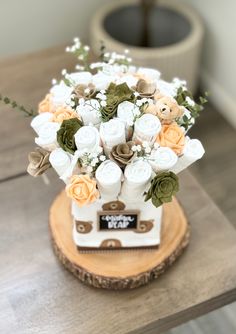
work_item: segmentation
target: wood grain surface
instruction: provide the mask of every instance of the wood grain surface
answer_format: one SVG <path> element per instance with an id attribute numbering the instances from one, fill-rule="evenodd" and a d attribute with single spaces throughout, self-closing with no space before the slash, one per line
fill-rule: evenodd
<path id="1" fill-rule="evenodd" d="M 70 71 L 74 71 L 75 61 L 75 57 L 64 52 L 65 47 L 54 48 L 26 55 L 0 61 L 0 93 L 14 99 L 20 104 L 37 109 L 38 104 L 44 97 L 51 87 L 51 82 L 52 78 L 61 79 L 61 69 L 66 68 Z M 11 109 L 1 104 L 0 107 L 0 116 L 4 123 L 0 128 L 1 133 L 0 156 L 4 156 L 0 163 L 0 180 L 18 174 L 24 173 L 27 165 L 27 157 L 28 153 L 34 146 L 34 132 L 29 125 L 32 118 L 25 117 L 21 112 Z"/>
<path id="2" fill-rule="evenodd" d="M 122 334 L 127 333 L 156 334 L 236 300 L 236 231 L 191 175 L 187 171 L 180 176 L 181 190 L 178 197 L 182 203 L 191 226 L 191 244 L 180 260 L 158 280 L 138 289 L 120 292 L 95 289 L 82 284 L 59 263 L 53 253 L 48 228 L 48 211 L 51 203 L 63 186 L 55 175 L 48 173 L 52 184 L 46 187 L 41 178 L 34 179 L 29 176 L 18 176 L 25 173 L 28 152 L 33 146 L 34 133 L 29 127 L 29 120 L 16 112 L 0 106 L 1 121 L 0 126 L 1 139 L 0 146 L 0 218 L 0 333 L 9 334 L 29 334 L 33 333 L 48 334 L 105 334 Z M 62 68 L 73 69 L 74 59 L 63 53 L 64 46 L 25 56 L 0 61 L 0 91 L 24 104 L 35 107 L 48 90 L 52 76 L 57 78 Z M 217 165 L 217 148 L 212 159 L 213 165 L 206 164 L 202 167 L 211 174 L 217 174 L 218 169 L 208 169 Z M 220 194 L 219 199 L 229 196 L 224 187 L 222 193 L 219 187 L 212 187 L 212 193 Z M 232 197 L 230 204 L 235 208 Z M 215 139 L 211 145 L 216 145 Z"/>
<path id="3" fill-rule="evenodd" d="M 62 186 L 57 177 L 51 176 L 52 186 L 46 186 L 40 178 L 36 179 L 26 176 L 2 183 L 1 189 L 0 262 L 0 333 L 42 333 L 71 334 L 130 333 L 158 333 L 235 300 L 236 296 L 236 232 L 209 198 L 199 186 L 189 173 L 183 173 L 181 179 L 181 191 L 179 196 L 191 225 L 191 241 L 187 251 L 182 255 L 181 259 L 160 278 L 146 286 L 133 290 L 120 292 L 100 290 L 85 286 L 59 264 L 53 253 L 48 228 L 48 211 L 52 201 Z"/>
<path id="4" fill-rule="evenodd" d="M 139 287 L 157 278 L 167 270 L 183 252 L 189 242 L 190 231 L 188 223 L 183 211 L 175 197 L 171 203 L 164 204 L 161 232 L 161 243 L 158 249 L 153 249 L 117 250 L 95 251 L 86 254 L 78 252 L 77 248 L 72 238 L 73 220 L 71 214 L 71 202 L 64 191 L 58 195 L 50 209 L 50 229 L 54 248 L 56 254 L 65 267 L 84 283 L 100 288 L 119 290 L 124 289 L 131 289 Z"/>

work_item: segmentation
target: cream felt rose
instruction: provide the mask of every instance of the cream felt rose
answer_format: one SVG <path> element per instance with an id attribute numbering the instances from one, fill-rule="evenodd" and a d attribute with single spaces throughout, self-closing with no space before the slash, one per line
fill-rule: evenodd
<path id="1" fill-rule="evenodd" d="M 167 147 L 171 148 L 177 155 L 181 155 L 182 152 L 185 144 L 185 138 L 183 130 L 175 123 L 171 123 L 173 124 L 169 124 L 163 125 L 161 131 L 157 137 L 156 141 L 160 146 Z"/>
<path id="2" fill-rule="evenodd" d="M 73 176 L 72 176 L 70 181 L 71 181 L 69 185 L 67 185 L 66 190 L 67 195 L 76 202 L 79 207 L 82 207 L 91 203 L 95 202 L 99 197 L 99 193 L 96 187 L 96 181 L 90 178 L 89 175 L 75 175 Z"/>
<path id="3" fill-rule="evenodd" d="M 54 113 L 53 114 L 52 121 L 55 122 L 61 123 L 65 120 L 67 120 L 73 118 L 79 118 L 78 114 L 72 109 L 68 107 L 58 107 Z"/>

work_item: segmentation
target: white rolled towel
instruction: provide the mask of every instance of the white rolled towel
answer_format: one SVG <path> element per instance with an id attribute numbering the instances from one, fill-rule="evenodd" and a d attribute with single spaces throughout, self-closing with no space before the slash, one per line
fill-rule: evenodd
<path id="1" fill-rule="evenodd" d="M 41 126 L 38 133 L 38 137 L 35 138 L 35 143 L 45 149 L 51 151 L 57 148 L 58 147 L 57 138 L 57 131 L 59 130 L 60 126 L 60 124 L 56 122 L 47 122 Z"/>
<path id="2" fill-rule="evenodd" d="M 152 151 L 149 162 L 155 172 L 164 171 L 170 170 L 176 164 L 178 160 L 178 156 L 175 154 L 173 150 L 167 147 L 160 147 L 155 150 Z"/>
<path id="3" fill-rule="evenodd" d="M 137 74 L 141 75 L 142 76 L 146 79 L 149 80 L 147 79 L 154 81 L 159 79 L 161 74 L 160 73 L 160 72 L 154 69 L 148 68 L 140 67 L 137 72 Z"/>
<path id="4" fill-rule="evenodd" d="M 116 84 L 119 84 L 126 83 L 130 88 L 135 87 L 139 79 L 136 76 L 132 75 L 124 75 L 120 77 L 116 82 Z"/>
<path id="5" fill-rule="evenodd" d="M 94 152 L 100 145 L 100 136 L 98 131 L 96 127 L 90 126 L 83 126 L 78 130 L 74 136 L 77 149 L 80 153 L 87 152 Z"/>
<path id="6" fill-rule="evenodd" d="M 102 142 L 105 154 L 108 156 L 113 146 L 117 145 L 121 143 L 125 143 L 126 142 L 125 131 L 125 124 L 121 121 L 118 119 L 111 119 L 111 120 L 107 122 L 101 123 L 100 130 L 100 135 Z"/>
<path id="7" fill-rule="evenodd" d="M 81 118 L 85 126 L 86 125 L 92 124 L 97 127 L 100 125 L 101 121 L 100 114 L 99 110 L 100 106 L 99 102 L 95 99 L 91 99 L 91 100 L 86 101 L 84 105 L 79 105 L 76 110 L 79 115 Z"/>
<path id="8" fill-rule="evenodd" d="M 151 179 L 152 173 L 152 169 L 149 163 L 140 159 L 137 159 L 132 163 L 128 165 L 125 169 L 124 176 L 125 178 L 121 189 L 121 193 L 120 198 L 126 201 L 137 201 L 143 198 L 143 194 L 147 187 Z"/>
<path id="9" fill-rule="evenodd" d="M 92 82 L 95 86 L 98 91 L 102 90 L 106 90 L 107 89 L 109 85 L 114 79 L 112 76 L 102 73 L 104 72 L 99 71 L 97 74 L 93 75 L 92 80 Z"/>
<path id="10" fill-rule="evenodd" d="M 142 141 L 140 142 L 146 141 L 152 144 L 154 143 L 156 139 L 158 134 L 161 130 L 161 124 L 158 118 L 155 116 L 151 114 L 144 114 L 140 118 L 139 117 L 135 123 L 133 139 L 135 141 Z"/>
<path id="11" fill-rule="evenodd" d="M 71 80 L 74 86 L 81 84 L 87 85 L 92 82 L 92 74 L 90 72 L 86 71 L 82 72 L 76 72 L 68 74 L 68 79 Z"/>
<path id="12" fill-rule="evenodd" d="M 43 125 L 51 120 L 52 120 L 53 114 L 49 112 L 45 112 L 40 114 L 36 116 L 35 116 L 31 122 L 31 126 L 38 135 L 39 133 L 39 131 L 42 126 Z"/>
<path id="13" fill-rule="evenodd" d="M 170 170 L 177 174 L 188 167 L 193 163 L 198 160 L 201 159 L 205 152 L 205 151 L 201 143 L 198 139 L 189 139 L 186 143 L 183 151 L 183 155 L 179 158 L 177 164 Z"/>
<path id="14" fill-rule="evenodd" d="M 140 113 L 140 111 L 138 107 L 133 103 L 128 101 L 124 101 L 118 105 L 117 112 L 117 116 L 120 120 L 124 122 L 126 130 L 126 139 L 129 140 L 130 140 L 130 135 L 132 135 L 132 127 L 134 123 L 135 116 L 138 116 Z"/>
<path id="15" fill-rule="evenodd" d="M 55 85 L 51 88 L 50 92 L 52 96 L 51 98 L 52 104 L 56 107 L 64 105 L 70 100 L 70 97 L 72 93 L 73 89 L 72 87 L 68 87 L 62 80 L 59 84 Z"/>
<path id="16" fill-rule="evenodd" d="M 69 183 L 70 179 L 73 174 L 80 174 L 80 168 L 78 164 L 78 160 L 80 156 L 80 152 L 75 150 L 74 155 L 67 154 L 70 158 L 70 164 L 66 167 L 64 172 L 60 177 L 60 179 L 64 181 L 67 185 Z"/>
<path id="17" fill-rule="evenodd" d="M 122 172 L 120 168 L 117 164 L 110 160 L 106 160 L 97 168 L 95 176 L 97 180 L 98 188 L 100 192 L 102 199 L 107 200 L 105 201 L 113 200 L 117 199 L 117 197 L 120 192 L 121 186 Z"/>
<path id="18" fill-rule="evenodd" d="M 73 156 L 66 152 L 61 148 L 57 148 L 50 153 L 49 160 L 52 166 L 60 177 L 62 176 L 69 167 L 71 163 L 72 157 Z"/>

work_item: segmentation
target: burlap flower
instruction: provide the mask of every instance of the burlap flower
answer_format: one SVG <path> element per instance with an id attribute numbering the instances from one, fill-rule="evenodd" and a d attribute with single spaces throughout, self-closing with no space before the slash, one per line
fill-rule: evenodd
<path id="1" fill-rule="evenodd" d="M 141 97 L 146 98 L 144 97 L 148 98 L 153 97 L 156 91 L 156 83 L 154 82 L 149 82 L 143 79 L 139 79 L 136 85 L 136 86 L 135 90 L 139 93 Z"/>
<path id="2" fill-rule="evenodd" d="M 182 153 L 185 143 L 185 135 L 182 129 L 175 123 L 171 123 L 173 124 L 167 124 L 162 126 L 161 130 L 157 137 L 156 142 L 160 144 L 160 146 L 167 147 L 171 148 L 178 156 Z"/>
<path id="3" fill-rule="evenodd" d="M 120 167 L 124 167 L 130 163 L 136 156 L 136 154 L 132 149 L 133 144 L 134 146 L 134 142 L 130 141 L 129 142 L 116 145 L 113 147 L 110 153 L 110 156 L 111 160 L 115 161 Z"/>
<path id="4" fill-rule="evenodd" d="M 76 151 L 76 147 L 74 135 L 82 125 L 82 122 L 77 118 L 71 118 L 73 119 L 65 120 L 63 121 L 60 128 L 57 133 L 57 139 L 58 143 L 62 149 L 72 154 Z"/>
<path id="5" fill-rule="evenodd" d="M 103 121 L 107 121 L 113 118 L 113 117 L 117 110 L 118 105 L 122 102 L 124 101 L 128 101 L 132 102 L 134 99 L 133 91 L 128 87 L 126 83 L 124 83 L 116 85 L 115 83 L 111 83 L 108 88 L 106 92 L 106 98 L 107 96 L 106 102 L 106 106 L 102 108 L 101 112 Z"/>
<path id="6" fill-rule="evenodd" d="M 89 175 L 76 175 L 72 176 L 70 184 L 67 185 L 66 190 L 67 195 L 76 202 L 79 207 L 82 207 L 88 204 L 95 202 L 99 197 L 99 193 L 96 187 L 96 182 L 95 180 L 90 178 Z"/>
<path id="7" fill-rule="evenodd" d="M 51 167 L 51 165 L 49 161 L 49 158 L 50 152 L 47 151 L 42 148 L 37 147 L 34 152 L 30 152 L 28 156 L 29 164 L 27 168 L 27 171 L 30 175 L 35 177 L 40 175 L 44 173 L 47 169 Z"/>
<path id="8" fill-rule="evenodd" d="M 157 100 L 155 105 L 156 111 L 156 115 L 163 121 L 167 124 L 172 122 L 174 120 L 181 117 L 183 115 L 184 109 L 183 107 L 179 106 L 175 99 L 171 98 L 172 97 L 164 96 L 166 97 L 162 97 L 158 100 Z"/>
<path id="9" fill-rule="evenodd" d="M 176 194 L 177 193 L 179 189 L 179 185 L 178 178 L 173 172 L 163 172 L 161 173 L 156 175 L 151 182 L 151 185 L 148 191 L 145 195 L 145 201 L 147 201 L 150 199 L 155 207 L 158 207 L 164 203 L 171 202 L 172 200 L 172 196 Z"/>
<path id="10" fill-rule="evenodd" d="M 82 84 L 77 85 L 74 90 L 75 97 L 78 99 L 82 98 L 87 99 L 91 99 L 95 93 L 96 92 L 96 88 L 94 84 L 90 83 L 88 85 Z"/>

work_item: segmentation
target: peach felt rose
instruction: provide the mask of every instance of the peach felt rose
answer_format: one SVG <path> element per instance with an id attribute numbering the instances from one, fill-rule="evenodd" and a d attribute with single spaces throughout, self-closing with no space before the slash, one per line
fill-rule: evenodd
<path id="1" fill-rule="evenodd" d="M 44 99 L 40 102 L 38 108 L 38 112 L 39 114 L 45 112 L 54 112 L 54 110 L 53 106 L 51 102 L 51 94 L 47 94 Z"/>
<path id="2" fill-rule="evenodd" d="M 67 120 L 73 118 L 79 118 L 78 114 L 72 109 L 68 107 L 58 107 L 54 113 L 53 114 L 52 121 L 55 122 L 61 123 L 65 120 Z"/>
<path id="3" fill-rule="evenodd" d="M 171 148 L 177 155 L 181 155 L 182 152 L 185 144 L 185 136 L 183 130 L 175 123 L 171 123 L 173 124 L 169 124 L 163 125 L 161 131 L 158 136 L 156 140 L 156 142 L 160 144 L 160 146 L 167 147 Z"/>
<path id="4" fill-rule="evenodd" d="M 98 199 L 99 195 L 99 193 L 96 187 L 96 181 L 92 179 L 87 174 L 85 175 L 75 175 L 71 177 L 71 183 L 67 185 L 66 190 L 67 195 L 74 200 L 75 200 L 78 206 L 81 207 L 94 202 Z"/>

